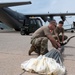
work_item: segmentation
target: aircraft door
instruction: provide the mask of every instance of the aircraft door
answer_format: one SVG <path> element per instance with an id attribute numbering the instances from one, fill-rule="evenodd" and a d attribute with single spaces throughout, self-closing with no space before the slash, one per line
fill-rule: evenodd
<path id="1" fill-rule="evenodd" d="M 21 28 L 21 35 L 26 35 L 24 34 L 29 35 L 29 19 L 24 19 L 24 22 L 22 27 Z"/>
<path id="2" fill-rule="evenodd" d="M 36 19 L 30 19 L 29 31 L 32 33 L 36 30 Z"/>

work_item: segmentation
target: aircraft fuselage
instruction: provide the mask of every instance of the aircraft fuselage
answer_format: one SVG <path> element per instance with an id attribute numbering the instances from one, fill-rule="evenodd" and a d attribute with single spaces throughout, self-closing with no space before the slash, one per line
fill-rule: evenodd
<path id="1" fill-rule="evenodd" d="M 23 21 L 25 18 L 26 17 L 22 14 L 12 10 L 9 8 L 0 8 L 0 21 L 1 21 L 7 25 L 13 28 L 18 31 L 19 29 L 20 31 L 20 27 L 23 25 Z"/>

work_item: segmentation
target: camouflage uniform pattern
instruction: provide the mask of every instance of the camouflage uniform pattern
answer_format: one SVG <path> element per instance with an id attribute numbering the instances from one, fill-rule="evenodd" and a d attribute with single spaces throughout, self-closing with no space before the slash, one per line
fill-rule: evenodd
<path id="1" fill-rule="evenodd" d="M 32 45 L 29 51 L 29 56 L 33 51 L 37 53 L 38 53 L 38 55 L 42 54 L 42 55 L 48 52 L 48 38 L 46 37 L 38 37 L 40 38 L 31 39 L 31 43 Z"/>
<path id="2" fill-rule="evenodd" d="M 60 35 L 58 36 L 60 41 L 61 43 L 62 41 L 62 35 Z M 65 34 L 64 37 L 64 41 L 68 39 L 68 38 Z M 57 40 L 57 37 L 56 35 L 54 35 L 52 36 L 56 39 L 54 40 Z"/>
<path id="3" fill-rule="evenodd" d="M 42 55 L 48 52 L 48 40 L 47 35 L 51 35 L 50 30 L 48 26 L 43 26 L 41 27 L 34 32 L 31 38 L 31 47 L 29 51 L 29 54 L 30 56 L 33 51 L 37 53 L 38 53 L 38 55 L 42 54 Z"/>
<path id="4" fill-rule="evenodd" d="M 58 40 L 56 35 L 54 34 L 58 34 L 58 36 L 61 43 L 62 41 L 62 35 L 59 33 L 64 33 L 64 28 L 62 28 L 56 27 L 56 29 L 52 32 L 52 36 L 56 39 L 54 40 Z M 65 34 L 64 37 L 64 41 L 68 39 L 68 38 Z"/>

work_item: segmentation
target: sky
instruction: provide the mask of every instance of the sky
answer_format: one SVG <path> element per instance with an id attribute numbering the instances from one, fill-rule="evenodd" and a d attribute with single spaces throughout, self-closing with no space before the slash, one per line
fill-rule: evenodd
<path id="1" fill-rule="evenodd" d="M 26 1 L 30 1 L 33 3 L 29 5 L 24 5 L 11 7 L 11 9 L 12 9 L 18 12 L 25 14 L 28 14 L 31 13 L 29 14 L 33 13 L 37 13 L 35 14 L 40 13 L 49 13 L 47 12 L 52 13 L 67 13 L 65 12 L 71 13 L 75 13 L 75 0 L 0 0 L 0 3 L 7 2 L 17 2 Z M 75 21 L 75 16 L 68 16 L 65 22 L 65 24 L 72 24 L 73 21 Z M 57 21 L 57 23 L 60 19 L 61 21 L 60 17 L 55 17 L 55 18 Z"/>

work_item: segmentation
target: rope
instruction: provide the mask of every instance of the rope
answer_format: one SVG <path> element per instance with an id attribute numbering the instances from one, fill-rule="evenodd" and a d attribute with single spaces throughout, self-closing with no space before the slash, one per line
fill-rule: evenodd
<path id="1" fill-rule="evenodd" d="M 19 75 L 23 75 L 26 71 L 24 69 L 23 72 Z"/>
<path id="2" fill-rule="evenodd" d="M 68 39 L 65 43 L 60 43 L 61 45 L 62 46 L 67 44 L 71 39 L 75 37 L 75 36 L 72 36 L 69 38 Z"/>

